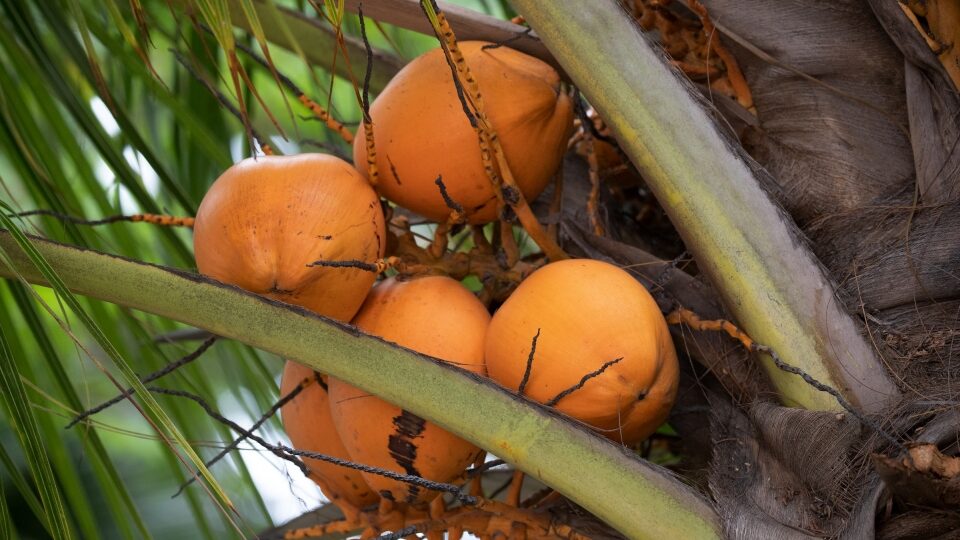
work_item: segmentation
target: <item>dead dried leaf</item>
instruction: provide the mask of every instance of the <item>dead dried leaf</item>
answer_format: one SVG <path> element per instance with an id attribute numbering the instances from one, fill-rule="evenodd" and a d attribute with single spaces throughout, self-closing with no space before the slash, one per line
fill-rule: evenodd
<path id="1" fill-rule="evenodd" d="M 910 446 L 908 457 L 893 458 L 877 454 L 872 455 L 876 467 L 884 481 L 895 496 L 904 502 L 937 508 L 955 508 L 960 505 L 960 458 L 942 454 L 935 444 L 921 443 Z"/>

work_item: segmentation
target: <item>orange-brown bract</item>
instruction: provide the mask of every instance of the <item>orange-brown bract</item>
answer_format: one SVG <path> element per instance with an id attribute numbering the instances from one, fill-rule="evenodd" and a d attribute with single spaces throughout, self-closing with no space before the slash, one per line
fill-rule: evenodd
<path id="1" fill-rule="evenodd" d="M 346 460 L 350 457 L 336 431 L 330 409 L 327 388 L 315 381 L 281 409 L 282 423 L 295 449 L 315 452 Z M 378 498 L 368 487 L 359 471 L 311 458 L 302 458 L 310 470 L 310 478 L 318 484 L 325 495 L 346 514 L 376 502 Z M 313 369 L 288 360 L 285 365 L 280 388 L 281 395 L 286 395 L 306 378 L 315 376 Z"/>
<path id="2" fill-rule="evenodd" d="M 441 49 L 435 49 L 410 62 L 391 81 L 373 103 L 370 112 L 374 128 L 380 192 L 391 201 L 436 221 L 443 222 L 451 214 L 434 180 L 441 174 L 451 199 L 464 208 L 471 224 L 485 223 L 496 219 L 497 200 L 482 164 L 477 134 L 471 126 L 459 100 L 450 69 Z M 542 61 L 506 47 L 481 50 L 485 42 L 461 42 L 460 47 L 481 91 L 485 111 L 499 138 L 516 181 L 527 200 L 534 200 L 546 186 L 561 162 L 572 127 L 572 101 L 560 89 L 560 79 L 555 70 Z M 363 136 L 354 140 L 354 164 L 362 171 L 366 172 L 366 148 Z"/>
<path id="3" fill-rule="evenodd" d="M 442 359 L 477 374 L 484 374 L 483 354 L 484 338 L 490 318 L 482 303 L 458 282 L 448 277 L 430 276 L 406 281 L 386 280 L 373 289 L 354 321 L 355 325 L 366 332 L 434 357 Z M 338 432 L 353 460 L 363 463 L 440 482 L 449 482 L 462 472 L 478 453 L 477 447 L 400 408 L 334 378 L 329 377 L 329 387 L 332 413 Z M 364 474 L 367 484 L 382 496 L 398 502 L 426 501 L 433 498 L 437 493 L 372 474 Z"/>
<path id="4" fill-rule="evenodd" d="M 373 262 L 383 255 L 384 219 L 377 195 L 351 165 L 331 155 L 303 154 L 295 156 L 260 157 L 242 161 L 225 171 L 207 192 L 197 213 L 194 231 L 195 256 L 199 272 L 224 282 L 289 303 L 306 307 L 323 315 L 346 321 L 356 313 L 375 279 L 374 274 L 359 269 L 307 267 L 308 263 L 321 259 L 330 261 L 351 260 Z"/>
<path id="5" fill-rule="evenodd" d="M 565 390 L 578 384 L 584 376 L 618 358 L 622 359 L 555 404 L 556 409 L 593 427 L 596 431 L 617 442 L 632 444 L 648 436 L 666 419 L 675 397 L 678 383 L 678 362 L 666 323 L 656 303 L 647 290 L 621 268 L 600 261 L 577 259 L 552 263 L 536 271 L 522 283 L 494 315 L 486 338 L 486 359 L 489 376 L 507 388 L 517 391 L 523 377 L 534 336 L 540 331 L 530 375 L 523 394 L 545 404 Z"/>

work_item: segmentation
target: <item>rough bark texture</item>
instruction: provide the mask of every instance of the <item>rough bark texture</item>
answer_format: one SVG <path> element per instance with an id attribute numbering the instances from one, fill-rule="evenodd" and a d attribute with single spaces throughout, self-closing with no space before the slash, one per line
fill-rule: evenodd
<path id="1" fill-rule="evenodd" d="M 839 285 L 838 292 L 906 396 L 900 407 L 883 420 L 887 431 L 909 441 L 917 427 L 949 432 L 955 441 L 957 424 L 930 421 L 933 409 L 955 406 L 957 390 L 949 383 L 960 365 L 960 349 L 953 346 L 960 331 L 960 195 L 957 114 L 958 98 L 936 61 L 894 2 L 872 2 L 876 17 L 861 0 L 826 3 L 705 0 L 713 18 L 732 32 L 722 38 L 734 52 L 753 90 L 760 126 L 746 131 L 745 146 L 773 175 L 781 189 L 774 194 L 804 228 L 815 251 Z M 908 538 L 927 527 L 929 537 L 957 532 L 957 521 L 935 512 L 910 511 L 875 529 L 878 506 L 889 501 L 889 492 L 865 456 L 868 452 L 898 453 L 873 432 L 847 432 L 835 418 L 754 405 L 734 423 L 715 423 L 714 441 L 730 437 L 744 443 L 716 445 L 710 485 L 733 538 L 764 538 L 779 535 Z M 740 461 L 767 474 L 730 474 Z M 817 78 L 830 87 L 809 81 L 784 68 L 784 64 Z M 756 47 L 773 56 L 781 65 L 774 65 L 751 52 Z"/>
<path id="2" fill-rule="evenodd" d="M 714 0 L 705 2 L 711 14 L 744 43 L 726 37 L 722 38 L 731 46 L 751 86 L 761 125 L 745 137 L 745 147 L 770 171 L 782 189 L 782 203 L 801 224 L 817 217 L 862 207 L 896 194 L 913 173 L 912 153 L 905 131 L 907 123 L 902 57 L 862 1 L 815 2 L 809 1 L 785 2 Z M 825 84 L 816 83 L 749 53 L 748 44 Z"/>

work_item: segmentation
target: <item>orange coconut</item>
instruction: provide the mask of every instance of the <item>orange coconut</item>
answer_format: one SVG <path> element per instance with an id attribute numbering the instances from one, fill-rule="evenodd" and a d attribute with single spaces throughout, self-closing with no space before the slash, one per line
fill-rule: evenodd
<path id="1" fill-rule="evenodd" d="M 383 255 L 384 219 L 377 195 L 360 174 L 349 164 L 335 157 L 321 154 L 304 154 L 295 156 L 260 157 L 242 161 L 225 171 L 210 188 L 200 205 L 194 227 L 195 256 L 199 272 L 224 282 L 289 303 L 304 306 L 326 316 L 348 321 L 358 310 L 375 279 L 373 274 L 359 269 L 307 267 L 308 263 L 320 260 L 358 260 L 371 263 Z"/>
<path id="2" fill-rule="evenodd" d="M 374 128 L 378 173 L 378 190 L 391 201 L 436 221 L 443 221 L 451 214 L 434 180 L 441 174 L 450 197 L 465 209 L 471 223 L 485 223 L 495 219 L 497 202 L 482 164 L 476 131 L 472 128 L 461 106 L 448 64 L 441 49 L 435 49 L 410 62 L 392 80 L 372 104 L 370 112 Z M 560 78 L 554 69 L 542 61 L 506 47 L 483 50 L 484 42 L 461 42 L 460 47 L 481 91 L 485 111 L 499 138 L 516 181 L 527 200 L 534 200 L 546 186 L 561 162 L 572 127 L 572 101 L 560 89 Z M 354 143 L 354 164 L 366 174 L 366 154 L 365 137 L 357 136 Z"/>
<path id="3" fill-rule="evenodd" d="M 554 404 L 557 410 L 585 423 L 610 439 L 630 445 L 646 437 L 665 421 L 675 398 L 678 382 L 678 362 L 666 323 L 656 303 L 646 289 L 622 269 L 601 261 L 578 259 L 552 263 L 536 271 L 522 283 L 493 316 L 486 340 L 486 360 L 489 377 L 515 392 L 522 381 L 534 336 L 540 331 L 529 378 L 523 394 L 542 403 L 547 403 L 611 361 L 621 359 Z"/>
<path id="4" fill-rule="evenodd" d="M 448 277 L 431 276 L 407 281 L 387 280 L 375 287 L 368 297 L 353 323 L 363 331 L 457 365 L 471 372 L 483 374 L 484 337 L 490 318 L 488 312 L 478 299 L 458 282 Z M 334 378 L 330 377 L 328 382 L 333 416 L 339 434 L 353 460 L 393 471 L 419 476 L 439 482 L 449 482 L 459 475 L 476 456 L 479 448 L 411 413 Z M 399 502 L 425 501 L 437 493 L 365 472 L 364 477 L 370 487 L 384 497 Z"/>
<path id="5" fill-rule="evenodd" d="M 284 427 L 294 447 L 298 449 L 315 452 L 346 460 L 351 459 L 336 430 L 329 405 L 328 392 L 325 383 L 314 382 L 281 408 L 281 416 Z M 367 485 L 359 471 L 312 458 L 303 458 L 310 471 L 309 477 L 319 485 L 325 496 L 344 510 L 358 509 L 376 502 L 379 498 Z M 281 382 L 281 395 L 286 395 L 306 378 L 316 376 L 312 369 L 292 361 L 286 361 Z"/>

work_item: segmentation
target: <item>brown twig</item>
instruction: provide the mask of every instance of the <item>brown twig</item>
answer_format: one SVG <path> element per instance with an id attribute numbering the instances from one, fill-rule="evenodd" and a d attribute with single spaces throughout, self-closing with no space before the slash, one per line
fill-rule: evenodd
<path id="1" fill-rule="evenodd" d="M 593 233 L 598 236 L 604 236 L 604 231 L 599 213 L 600 185 L 601 181 L 598 161 L 595 146 L 597 140 L 610 139 L 601 134 L 594 121 L 587 112 L 587 107 L 577 90 L 573 96 L 575 113 L 580 121 L 580 139 L 588 164 L 588 172 L 591 188 L 587 203 L 587 213 Z M 616 145 L 615 141 L 610 144 Z"/>
<path id="2" fill-rule="evenodd" d="M 523 471 L 519 470 L 515 470 L 511 478 L 509 491 L 506 497 L 506 503 L 515 507 L 520 507 L 520 500 L 524 477 Z"/>
<path id="3" fill-rule="evenodd" d="M 184 391 L 151 386 L 146 388 L 151 392 L 190 399 L 202 407 L 210 417 L 226 425 L 238 433 L 255 442 L 278 457 L 295 464 L 302 471 L 304 475 L 308 475 L 308 468 L 299 457 L 305 457 L 327 462 L 340 466 L 364 472 L 381 476 L 434 491 L 452 493 L 463 505 L 472 505 L 477 503 L 476 498 L 462 493 L 461 489 L 455 485 L 436 482 L 421 477 L 404 474 L 335 457 L 320 453 L 304 450 L 299 450 L 280 444 L 274 445 L 269 443 L 262 438 L 225 417 L 218 412 L 200 396 Z"/>
<path id="4" fill-rule="evenodd" d="M 481 474 L 493 468 L 498 466 L 505 465 L 505 461 L 501 459 L 497 459 L 495 460 L 487 461 L 478 466 L 475 466 L 467 470 L 465 474 L 468 478 L 472 478 L 479 474 Z"/>
<path id="5" fill-rule="evenodd" d="M 513 35 L 504 40 L 484 45 L 481 48 L 481 50 L 487 50 L 499 48 L 508 45 L 525 37 L 530 35 L 532 31 L 532 27 L 526 27 L 522 32 Z"/>
<path id="6" fill-rule="evenodd" d="M 712 49 L 723 63 L 726 70 L 726 74 L 737 100 L 741 106 L 751 112 L 755 112 L 752 94 L 735 58 L 721 42 L 715 27 L 706 9 L 699 0 L 687 0 L 688 7 L 697 15 L 701 22 L 708 41 L 707 45 L 708 50 Z"/>
<path id="7" fill-rule="evenodd" d="M 434 491 L 449 493 L 455 496 L 464 505 L 474 505 L 478 502 L 475 497 L 462 493 L 461 488 L 455 485 L 432 481 L 418 476 L 409 475 L 358 463 L 311 451 L 294 449 L 281 444 L 275 447 L 290 455 L 310 458 L 322 461 L 395 480 Z"/>
<path id="8" fill-rule="evenodd" d="M 379 179 L 378 167 L 376 161 L 376 151 L 374 135 L 374 125 L 370 114 L 369 91 L 369 83 L 372 70 L 373 55 L 371 46 L 366 34 L 365 21 L 362 10 L 358 8 L 361 35 L 367 56 L 367 63 L 365 76 L 363 84 L 362 93 L 359 97 L 364 121 L 362 128 L 364 130 L 366 153 L 368 179 L 372 186 L 378 185 Z"/>
<path id="9" fill-rule="evenodd" d="M 834 397 L 840 406 L 887 441 L 901 452 L 909 457 L 906 446 L 894 436 L 886 431 L 876 422 L 869 418 L 858 410 L 836 389 L 819 381 L 801 369 L 786 363 L 781 358 L 771 347 L 756 342 L 731 322 L 726 320 L 703 320 L 693 312 L 684 308 L 679 308 L 667 315 L 667 323 L 672 324 L 685 324 L 696 330 L 722 331 L 738 341 L 751 352 L 766 354 L 771 358 L 778 369 L 799 376 L 806 383 L 819 391 L 824 392 Z"/>
<path id="10" fill-rule="evenodd" d="M 433 238 L 430 245 L 427 249 L 428 254 L 435 259 L 441 259 L 446 252 L 449 241 L 449 233 L 451 229 L 451 225 L 448 221 L 444 223 L 438 223 L 434 232 Z"/>
<path id="11" fill-rule="evenodd" d="M 559 242 L 559 232 L 563 209 L 563 198 L 564 182 L 563 167 L 560 167 L 556 174 L 553 197 L 549 209 L 548 218 L 547 233 L 555 242 Z"/>
<path id="12" fill-rule="evenodd" d="M 438 175 L 435 182 L 446 205 L 451 211 L 451 215 L 448 221 L 455 223 L 460 223 L 465 219 L 465 214 L 463 206 L 457 202 L 450 196 L 442 179 L 442 175 Z"/>
<path id="13" fill-rule="evenodd" d="M 303 461 L 284 451 L 282 445 L 274 446 L 255 434 L 245 429 L 238 424 L 220 414 L 208 403 L 201 396 L 180 390 L 170 389 L 151 386 L 146 389 L 154 393 L 186 398 L 196 403 L 213 419 L 229 427 L 238 433 L 247 437 L 280 458 L 290 462 L 297 466 L 306 477 L 308 474 L 308 469 Z"/>
<path id="14" fill-rule="evenodd" d="M 97 226 L 121 222 L 140 222 L 169 227 L 193 227 L 195 218 L 152 214 L 117 215 L 95 220 L 90 220 L 44 209 L 38 209 L 9 215 L 8 217 L 48 216 L 63 221 L 79 225 L 90 226 Z"/>
<path id="15" fill-rule="evenodd" d="M 384 259 L 380 259 L 372 263 L 356 260 L 348 260 L 332 261 L 319 260 L 306 264 L 307 267 L 349 268 L 353 268 L 377 274 L 381 274 L 387 269 L 392 267 L 400 261 L 395 257 L 389 257 Z"/>
<path id="16" fill-rule="evenodd" d="M 594 137 L 587 132 L 584 136 L 584 141 L 585 149 L 588 165 L 588 171 L 591 187 L 587 203 L 587 211 L 593 233 L 598 236 L 604 236 L 604 229 L 601 222 L 599 214 L 599 209 L 600 187 L 601 181 L 599 173 L 599 166 L 594 146 Z"/>

